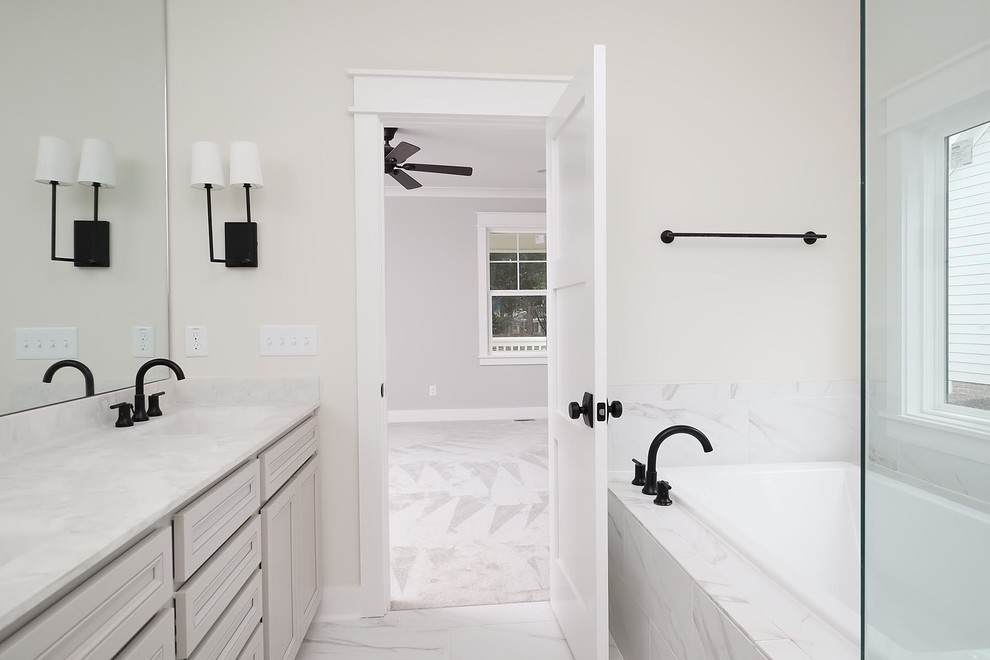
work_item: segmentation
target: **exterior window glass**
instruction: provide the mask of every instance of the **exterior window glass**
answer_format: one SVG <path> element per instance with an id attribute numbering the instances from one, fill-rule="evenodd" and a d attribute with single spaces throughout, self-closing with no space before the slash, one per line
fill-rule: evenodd
<path id="1" fill-rule="evenodd" d="M 990 411 L 990 135 L 988 122 L 945 137 L 946 189 L 946 253 L 945 257 L 946 295 L 945 315 L 946 331 L 946 403 Z"/>
<path id="2" fill-rule="evenodd" d="M 547 282 L 546 237 L 545 232 L 507 232 L 489 231 L 488 236 L 488 265 L 489 353 L 495 355 L 529 353 L 546 354 L 546 292 Z"/>

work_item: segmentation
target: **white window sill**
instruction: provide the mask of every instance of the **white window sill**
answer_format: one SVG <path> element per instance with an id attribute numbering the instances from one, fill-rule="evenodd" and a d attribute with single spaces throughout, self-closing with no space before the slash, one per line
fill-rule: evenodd
<path id="1" fill-rule="evenodd" d="M 884 427 L 886 435 L 897 440 L 924 447 L 940 452 L 990 463 L 990 423 L 973 422 L 933 416 L 881 413 L 880 417 L 885 420 Z"/>
<path id="2" fill-rule="evenodd" d="M 547 357 L 544 355 L 540 356 L 508 355 L 502 356 L 479 356 L 479 362 L 480 366 L 496 366 L 519 365 L 547 365 Z"/>

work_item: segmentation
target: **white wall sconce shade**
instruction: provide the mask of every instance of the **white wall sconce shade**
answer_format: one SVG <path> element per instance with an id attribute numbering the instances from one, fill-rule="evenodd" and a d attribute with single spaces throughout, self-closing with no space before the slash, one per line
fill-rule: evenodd
<path id="1" fill-rule="evenodd" d="M 204 141 L 193 142 L 192 150 L 191 187 L 203 190 L 209 184 L 215 191 L 225 188 L 224 176 L 219 146 L 216 142 Z"/>
<path id="2" fill-rule="evenodd" d="M 56 255 L 57 235 L 57 186 L 73 185 L 73 168 L 72 147 L 68 140 L 50 136 L 41 136 L 39 143 L 35 174 L 35 181 L 51 186 L 51 226 L 50 259 L 54 261 L 69 262 L 78 267 L 96 267 L 105 268 L 110 266 L 110 223 L 99 219 L 99 191 L 101 187 L 112 188 L 116 185 L 113 144 L 105 140 L 89 138 L 84 141 L 78 176 L 79 184 L 93 186 L 94 204 L 92 221 L 78 220 L 73 222 L 74 248 L 74 257 L 61 257 Z"/>
<path id="3" fill-rule="evenodd" d="M 217 144 L 209 141 L 193 142 L 192 157 L 191 187 L 206 190 L 209 257 L 212 263 L 224 263 L 227 268 L 258 268 L 257 224 L 252 221 L 250 197 L 251 188 L 263 188 L 260 160 L 256 143 L 247 141 L 235 141 L 230 144 L 230 186 L 245 188 L 246 222 L 225 222 L 224 227 L 225 257 L 219 258 L 215 255 L 213 231 L 212 190 L 223 188 L 223 172 Z"/>
<path id="4" fill-rule="evenodd" d="M 254 188 L 261 189 L 263 185 L 261 166 L 257 144 L 249 141 L 235 141 L 230 144 L 230 186 L 249 185 Z"/>
<path id="5" fill-rule="evenodd" d="M 78 184 L 93 186 L 97 184 L 104 188 L 114 188 L 116 184 L 116 177 L 114 157 L 114 148 L 112 143 L 106 140 L 95 138 L 86 138 L 83 143 L 78 176 Z"/>
<path id="6" fill-rule="evenodd" d="M 53 182 L 61 186 L 67 186 L 75 184 L 74 166 L 71 143 L 66 139 L 50 136 L 42 136 L 39 140 L 34 180 L 39 183 L 49 184 Z"/>

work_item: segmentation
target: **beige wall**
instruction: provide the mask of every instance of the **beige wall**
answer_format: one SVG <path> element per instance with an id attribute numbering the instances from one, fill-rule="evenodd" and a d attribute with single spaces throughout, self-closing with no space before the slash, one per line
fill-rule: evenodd
<path id="1" fill-rule="evenodd" d="M 321 376 L 327 583 L 352 585 L 358 578 L 353 149 L 350 68 L 568 74 L 589 56 L 593 42 L 608 45 L 608 157 L 610 382 L 616 384 L 705 381 L 850 379 L 858 374 L 858 1 L 783 0 L 670 2 L 639 1 L 372 2 L 225 0 L 170 0 L 168 5 L 169 71 L 170 227 L 173 337 L 190 323 L 209 326 L 210 357 L 182 362 L 191 376 L 317 373 Z M 197 139 L 256 139 L 264 159 L 266 187 L 252 198 L 260 228 L 260 264 L 256 271 L 229 270 L 207 262 L 202 195 L 188 188 L 189 145 Z M 321 355 L 316 358 L 257 358 L 257 324 L 281 322 L 319 324 Z M 822 231 L 831 237 L 819 245 L 689 241 L 663 247 L 657 234 L 667 227 L 677 230 Z M 226 190 L 217 196 L 218 218 L 240 217 L 242 196 Z M 176 339 L 173 354 L 185 354 Z"/>

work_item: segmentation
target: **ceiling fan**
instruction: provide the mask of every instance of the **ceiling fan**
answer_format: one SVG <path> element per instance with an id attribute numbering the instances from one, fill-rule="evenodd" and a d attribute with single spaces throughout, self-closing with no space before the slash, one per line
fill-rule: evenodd
<path id="1" fill-rule="evenodd" d="M 384 171 L 391 176 L 406 189 L 410 190 L 422 187 L 422 184 L 408 174 L 407 171 L 415 171 L 465 176 L 471 176 L 474 170 L 470 167 L 416 163 L 405 163 L 407 159 L 419 151 L 421 147 L 405 142 L 401 142 L 393 148 L 389 142 L 394 138 L 397 128 L 388 126 L 384 130 Z"/>

